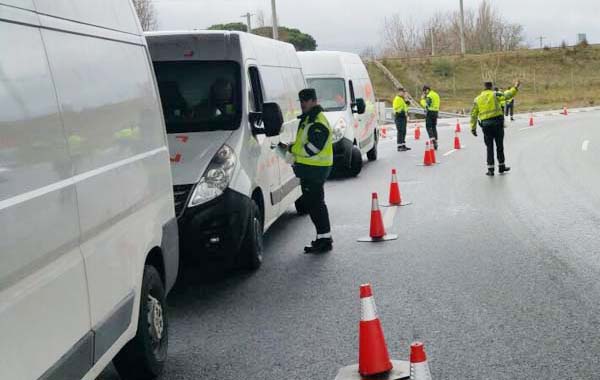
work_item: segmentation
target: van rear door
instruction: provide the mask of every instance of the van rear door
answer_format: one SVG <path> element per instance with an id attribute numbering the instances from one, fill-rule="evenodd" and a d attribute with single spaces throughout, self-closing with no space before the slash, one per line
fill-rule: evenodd
<path id="1" fill-rule="evenodd" d="M 0 379 L 39 379 L 45 374 L 51 378 L 81 378 L 92 366 L 92 339 L 89 303 L 85 269 L 79 246 L 80 236 L 76 192 L 67 142 L 61 121 L 54 88 L 39 28 L 24 25 L 37 22 L 37 15 L 14 8 L 3 14 L 4 6 L 0 4 L 0 13 L 23 24 L 0 21 L 0 79 Z"/>

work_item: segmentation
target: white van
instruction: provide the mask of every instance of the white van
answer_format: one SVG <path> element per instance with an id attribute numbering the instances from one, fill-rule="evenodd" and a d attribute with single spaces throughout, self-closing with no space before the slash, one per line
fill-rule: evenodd
<path id="1" fill-rule="evenodd" d="M 318 99 L 334 131 L 334 165 L 344 169 L 352 176 L 358 175 L 363 167 L 362 155 L 366 154 L 369 161 L 377 160 L 379 134 L 378 117 L 376 108 L 374 91 L 366 68 L 358 54 L 330 51 L 298 52 L 308 87 L 316 89 Z"/>
<path id="2" fill-rule="evenodd" d="M 257 270 L 262 261 L 262 235 L 301 195 L 299 183 L 289 163 L 272 149 L 277 143 L 294 141 L 299 123 L 298 117 L 301 113 L 298 92 L 305 87 L 305 80 L 294 47 L 289 44 L 245 33 L 200 31 L 196 32 L 158 32 L 146 33 L 161 96 L 168 137 L 175 194 L 175 208 L 178 217 L 182 258 L 219 259 L 228 264 Z"/>
<path id="3" fill-rule="evenodd" d="M 161 370 L 166 358 L 169 326 L 165 317 L 165 296 L 175 282 L 178 269 L 177 225 L 174 212 L 168 151 L 158 94 L 145 41 L 131 2 L 127 0 L 0 0 L 0 379 L 13 380 L 46 379 L 95 379 L 112 359 L 123 379 L 154 378 Z"/>

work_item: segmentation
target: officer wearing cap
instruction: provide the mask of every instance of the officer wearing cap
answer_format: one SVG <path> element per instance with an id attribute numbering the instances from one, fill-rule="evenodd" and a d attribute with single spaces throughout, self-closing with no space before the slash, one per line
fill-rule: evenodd
<path id="1" fill-rule="evenodd" d="M 487 149 L 487 160 L 488 170 L 486 175 L 490 176 L 494 176 L 495 163 L 494 162 L 494 142 L 496 145 L 497 156 L 499 163 L 499 170 L 500 174 L 510 171 L 510 167 L 505 166 L 504 141 L 504 113 L 500 103 L 512 100 L 516 96 L 521 82 L 517 81 L 513 88 L 505 92 L 501 92 L 493 91 L 493 82 L 485 82 L 484 86 L 485 90 L 475 99 L 471 115 L 471 130 L 473 135 L 477 137 L 477 124 L 481 125 L 484 135 L 484 139 Z"/>
<path id="2" fill-rule="evenodd" d="M 439 94 L 431 89 L 429 85 L 424 85 L 422 91 L 423 89 L 423 94 L 421 98 L 421 102 L 422 107 L 426 109 L 426 127 L 429 138 L 433 141 L 434 147 L 436 151 L 438 148 L 438 135 L 437 126 L 438 116 L 440 109 L 440 98 Z"/>
<path id="3" fill-rule="evenodd" d="M 301 202 L 309 214 L 316 228 L 316 239 L 303 249 L 307 253 L 323 253 L 331 250 L 333 241 L 331 233 L 329 216 L 324 197 L 324 185 L 331 171 L 333 159 L 332 130 L 322 108 L 317 101 L 317 95 L 315 89 L 305 89 L 299 92 L 299 97 L 303 114 L 299 117 L 300 122 L 295 142 L 289 147 L 289 151 L 294 157 L 293 168 L 296 176 L 300 179 L 302 192 Z"/>

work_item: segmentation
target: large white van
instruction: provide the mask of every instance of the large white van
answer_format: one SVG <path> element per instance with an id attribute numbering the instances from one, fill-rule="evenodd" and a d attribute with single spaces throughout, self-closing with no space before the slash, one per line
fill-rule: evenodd
<path id="1" fill-rule="evenodd" d="M 334 165 L 344 169 L 352 176 L 358 175 L 363 167 L 362 155 L 366 154 L 368 159 L 372 161 L 377 159 L 379 135 L 378 119 L 373 88 L 366 68 L 358 54 L 330 51 L 316 51 L 314 52 L 302 52 L 298 54 L 308 86 L 316 89 L 319 101 L 334 131 Z"/>
<path id="2" fill-rule="evenodd" d="M 220 259 L 226 263 L 257 270 L 262 261 L 262 235 L 301 195 L 299 183 L 289 163 L 272 148 L 279 142 L 294 141 L 301 111 L 297 93 L 306 86 L 295 48 L 289 44 L 245 33 L 199 31 L 195 32 L 155 32 L 146 34 L 156 74 L 165 117 L 170 151 L 175 194 L 175 208 L 178 217 L 182 258 Z"/>
<path id="3" fill-rule="evenodd" d="M 165 316 L 165 296 L 175 281 L 178 269 L 177 225 L 174 212 L 168 151 L 159 98 L 145 41 L 131 2 L 127 0 L 0 0 L 0 379 L 13 380 L 46 379 L 95 379 L 112 358 L 123 379 L 154 378 L 160 371 L 166 358 L 168 325 Z"/>

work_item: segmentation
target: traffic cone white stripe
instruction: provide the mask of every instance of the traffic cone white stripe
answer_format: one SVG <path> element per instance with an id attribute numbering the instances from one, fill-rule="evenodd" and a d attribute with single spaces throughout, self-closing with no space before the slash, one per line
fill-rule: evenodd
<path id="1" fill-rule="evenodd" d="M 372 199 L 372 211 L 379 211 L 379 209 L 378 198 L 374 197 Z"/>
<path id="2" fill-rule="evenodd" d="M 373 297 L 366 297 L 361 299 L 361 321 L 366 322 L 372 321 L 378 319 L 376 307 Z"/>

